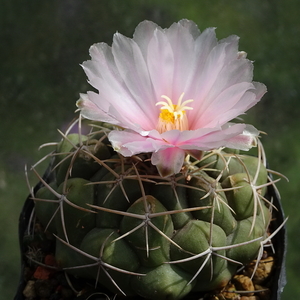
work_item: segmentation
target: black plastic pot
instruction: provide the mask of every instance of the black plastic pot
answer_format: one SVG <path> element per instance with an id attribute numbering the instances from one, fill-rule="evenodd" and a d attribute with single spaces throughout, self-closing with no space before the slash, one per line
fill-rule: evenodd
<path id="1" fill-rule="evenodd" d="M 283 225 L 285 218 L 279 195 L 275 188 L 271 184 L 268 188 L 268 198 L 273 199 L 273 203 L 277 210 L 273 209 L 273 218 L 271 231 L 274 231 L 281 226 L 282 226 L 278 233 L 272 238 L 272 243 L 275 250 L 275 270 L 273 271 L 272 280 L 270 300 L 280 300 L 282 292 L 286 283 L 286 274 L 285 263 L 287 244 L 286 226 Z M 21 273 L 20 280 L 14 300 L 24 300 L 23 291 L 26 285 L 26 281 L 24 277 L 25 270 L 28 263 L 25 254 L 27 250 L 23 240 L 24 236 L 28 230 L 28 226 L 30 226 L 30 221 L 34 208 L 34 203 L 30 195 L 29 195 L 24 204 L 19 220 L 19 237 L 21 256 Z M 101 291 L 97 291 L 93 295 L 82 297 L 74 297 L 74 300 L 106 300 L 107 298 L 101 294 Z M 45 173 L 43 179 L 47 182 L 51 182 L 50 166 Z M 185 299 L 192 300 L 201 300 L 202 294 L 195 297 L 196 298 L 187 296 Z M 34 192 L 41 188 L 43 184 L 39 182 L 34 189 Z M 143 299 L 138 297 L 134 297 L 134 300 Z M 53 297 L 54 300 L 57 298 Z"/>

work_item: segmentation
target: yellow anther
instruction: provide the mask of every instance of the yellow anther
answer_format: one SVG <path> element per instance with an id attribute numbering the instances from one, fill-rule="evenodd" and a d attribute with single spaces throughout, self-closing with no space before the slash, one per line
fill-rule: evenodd
<path id="1" fill-rule="evenodd" d="M 155 104 L 157 105 L 161 105 L 161 111 L 158 122 L 157 129 L 160 133 L 170 130 L 176 129 L 181 131 L 188 130 L 188 120 L 186 114 L 186 110 L 190 110 L 194 109 L 186 104 L 194 101 L 191 99 L 187 100 L 182 103 L 182 98 L 183 100 L 184 93 L 182 93 L 178 100 L 177 104 L 173 104 L 172 100 L 168 96 L 164 95 L 160 96 L 167 101 L 160 101 Z"/>

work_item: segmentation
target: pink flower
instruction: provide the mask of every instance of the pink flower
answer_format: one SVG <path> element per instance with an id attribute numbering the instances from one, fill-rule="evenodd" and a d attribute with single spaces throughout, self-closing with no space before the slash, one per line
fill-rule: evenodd
<path id="1" fill-rule="evenodd" d="M 233 119 L 242 114 L 257 103 L 266 92 L 266 88 L 263 84 L 252 81 L 253 65 L 243 52 L 238 52 L 238 37 L 233 35 L 218 42 L 215 35 L 215 28 L 208 28 L 201 33 L 194 22 L 185 19 L 164 30 L 148 20 L 139 24 L 132 39 L 116 33 L 111 47 L 104 43 L 95 44 L 90 49 L 91 60 L 83 63 L 83 68 L 89 78 L 89 82 L 98 92 L 83 93 L 77 103 L 83 117 L 116 125 L 118 129 L 112 131 L 108 136 L 115 150 L 128 157 L 140 153 L 152 153 L 151 160 L 162 176 L 178 173 L 183 165 L 186 154 L 190 154 L 197 158 L 201 157 L 201 152 L 221 147 L 228 147 L 244 150 L 251 149 L 259 132 L 251 125 L 228 123 Z"/>

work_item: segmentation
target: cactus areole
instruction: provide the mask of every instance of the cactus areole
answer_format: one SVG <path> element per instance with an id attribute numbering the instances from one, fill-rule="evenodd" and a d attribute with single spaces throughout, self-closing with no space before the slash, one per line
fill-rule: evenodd
<path id="1" fill-rule="evenodd" d="M 32 192 L 30 198 L 35 207 L 21 241 L 28 265 L 34 269 L 23 290 L 24 299 L 30 299 L 30 291 L 34 291 L 33 299 L 53 299 L 56 292 L 58 299 L 151 299 L 156 300 L 201 299 L 239 299 L 242 294 L 257 299 L 273 299 L 272 286 L 278 284 L 274 278 L 275 269 L 281 268 L 279 254 L 275 249 L 274 239 L 284 228 L 284 218 L 279 225 L 277 214 L 280 209 L 276 200 L 276 173 L 267 169 L 266 156 L 257 130 L 253 126 L 231 121 L 259 102 L 266 90 L 263 84 L 252 81 L 253 65 L 244 52 L 238 51 L 238 37 L 233 36 L 217 41 L 214 28 L 208 28 L 201 33 L 193 21 L 183 20 L 166 29 L 148 21 L 139 24 L 132 39 L 116 34 L 111 47 L 103 43 L 93 45 L 90 49 L 91 60 L 82 64 L 90 83 L 97 91 L 81 94 L 77 104 L 80 114 L 63 135 L 60 142 L 46 144 L 54 149 L 45 157 L 51 161 L 46 177 L 39 176 L 35 165 L 31 169 L 41 182 Z M 48 295 L 41 296 L 39 285 L 46 280 L 60 282 Z M 251 155 L 247 152 L 252 147 Z"/>

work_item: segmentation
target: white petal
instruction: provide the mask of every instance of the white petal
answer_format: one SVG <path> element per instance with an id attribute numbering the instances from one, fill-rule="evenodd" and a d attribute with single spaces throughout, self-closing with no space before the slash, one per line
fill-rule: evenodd
<path id="1" fill-rule="evenodd" d="M 110 105 L 111 109 L 111 114 L 114 106 L 118 114 L 122 114 L 124 123 L 121 126 L 128 128 L 132 126 L 132 124 L 139 124 L 143 130 L 151 130 L 155 125 L 153 116 L 151 116 L 150 111 L 147 107 L 143 107 L 141 102 L 133 96 L 128 87 L 118 72 L 118 70 L 112 57 L 108 47 L 104 47 L 103 44 L 97 44 L 92 47 L 90 51 L 92 53 L 93 61 L 88 61 L 83 63 L 83 67 L 89 78 L 89 82 L 98 90 L 98 97 L 93 97 L 93 100 L 99 109 L 107 112 Z M 110 57 L 106 59 L 106 54 Z M 145 94 L 149 94 L 146 91 Z"/>
<path id="2" fill-rule="evenodd" d="M 146 153 L 158 151 L 159 149 L 163 149 L 171 145 L 166 145 L 165 141 L 159 140 L 154 140 L 150 138 L 141 136 L 141 135 L 133 131 L 128 130 L 120 131 L 114 130 L 109 133 L 108 137 L 114 149 L 118 152 L 125 156 L 130 156 L 141 153 Z"/>
<path id="3" fill-rule="evenodd" d="M 195 40 L 200 34 L 200 31 L 196 23 L 190 20 L 185 19 L 181 19 L 178 23 L 173 23 L 170 28 L 177 25 L 177 24 L 183 27 L 188 30 L 188 31 L 192 36 Z"/>
<path id="4" fill-rule="evenodd" d="M 196 94 L 197 88 L 201 83 L 199 79 L 203 71 L 203 66 L 205 65 L 208 55 L 217 44 L 217 41 L 215 33 L 215 28 L 207 28 L 199 35 L 195 41 L 194 52 L 190 56 L 191 64 L 190 68 L 187 73 L 182 73 L 182 76 L 186 82 L 185 89 L 184 87 L 185 96 L 188 99 L 192 98 L 192 99 L 196 98 Z"/>
<path id="5" fill-rule="evenodd" d="M 117 68 L 120 75 L 129 92 L 132 99 L 134 99 L 136 108 L 136 114 L 140 110 L 139 114 L 141 118 L 149 118 L 149 122 L 153 122 L 157 115 L 157 109 L 155 105 L 157 101 L 153 89 L 146 63 L 138 44 L 134 40 L 127 38 L 120 34 L 115 34 L 113 42 L 112 49 L 114 55 Z M 154 127 L 155 123 L 152 123 L 152 127 Z"/>
<path id="6" fill-rule="evenodd" d="M 149 43 L 153 36 L 155 29 L 162 30 L 159 26 L 151 21 L 145 21 L 141 22 L 136 28 L 133 36 L 133 40 L 138 44 L 141 50 L 143 56 L 146 61 L 147 57 Z"/>
<path id="7" fill-rule="evenodd" d="M 115 119 L 110 117 L 106 112 L 98 108 L 96 104 L 92 101 L 89 99 L 88 95 L 84 94 L 80 94 L 80 98 L 76 103 L 77 106 L 80 110 L 82 116 L 88 119 L 111 123 L 112 123 L 116 125 L 119 123 Z"/>
<path id="8" fill-rule="evenodd" d="M 253 88 L 252 83 L 248 82 L 243 82 L 230 86 L 214 98 L 207 97 L 210 101 L 206 102 L 207 106 L 202 105 L 198 112 L 194 117 L 194 123 L 190 123 L 190 128 L 193 129 L 204 127 L 214 127 L 222 125 L 229 121 L 233 118 L 245 112 L 244 107 L 240 107 L 240 111 L 237 111 L 236 106 L 239 104 L 243 104 L 247 106 L 251 104 L 254 105 L 257 101 L 254 93 L 249 93 L 246 95 L 251 96 L 244 100 L 243 98 L 247 90 Z"/>
<path id="9" fill-rule="evenodd" d="M 168 38 L 173 54 L 174 58 L 174 64 L 173 79 L 170 83 L 172 87 L 172 94 L 168 95 L 170 97 L 177 100 L 183 92 L 187 91 L 187 84 L 190 72 L 194 66 L 196 56 L 195 55 L 195 39 L 200 33 L 197 27 L 193 22 L 188 22 L 187 20 L 180 23 L 174 23 L 170 28 L 166 30 L 166 34 Z"/>
<path id="10" fill-rule="evenodd" d="M 149 44 L 147 58 L 147 63 L 151 80 L 153 85 L 156 96 L 156 102 L 160 101 L 162 95 L 167 95 L 168 97 L 172 97 L 172 88 L 173 88 L 171 84 L 173 80 L 174 70 L 174 55 L 170 43 L 168 39 L 164 33 L 157 29 L 156 29 L 152 38 Z"/>
<path id="11" fill-rule="evenodd" d="M 162 177 L 166 177 L 175 174 L 179 173 L 181 168 L 182 168 L 184 161 L 185 153 L 182 149 L 174 147 L 171 148 L 163 149 L 153 153 L 151 159 L 152 164 L 156 166 L 159 172 Z"/>

